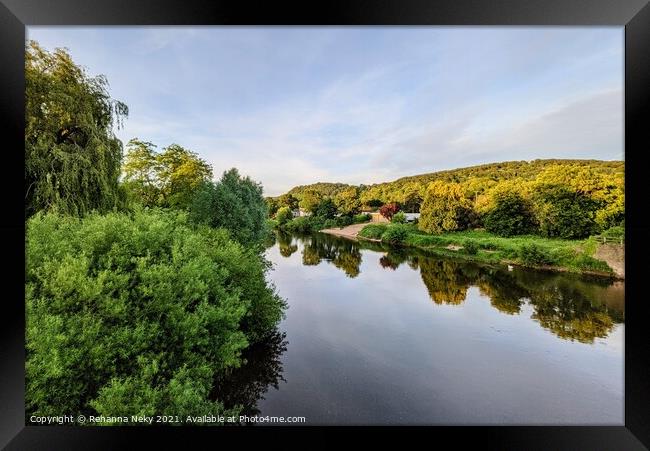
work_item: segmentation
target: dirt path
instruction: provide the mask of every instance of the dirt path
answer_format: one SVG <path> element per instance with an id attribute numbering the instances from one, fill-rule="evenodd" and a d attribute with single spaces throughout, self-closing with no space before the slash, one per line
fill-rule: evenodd
<path id="1" fill-rule="evenodd" d="M 593 256 L 595 258 L 606 262 L 614 271 L 617 276 L 623 278 L 625 277 L 624 262 L 624 246 L 613 244 L 600 244 Z"/>
<path id="2" fill-rule="evenodd" d="M 342 228 L 338 228 L 326 229 L 320 230 L 320 232 L 348 238 L 357 238 L 357 235 L 362 228 L 369 224 L 367 223 L 362 223 L 360 224 L 353 224 Z"/>

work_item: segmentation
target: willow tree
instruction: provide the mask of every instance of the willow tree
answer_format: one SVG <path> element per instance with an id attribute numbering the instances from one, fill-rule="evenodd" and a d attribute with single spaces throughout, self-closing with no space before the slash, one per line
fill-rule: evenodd
<path id="1" fill-rule="evenodd" d="M 128 107 L 123 103 L 112 99 L 109 94 L 107 79 L 103 76 L 90 77 L 82 67 L 78 66 L 63 48 L 50 52 L 42 48 L 34 41 L 30 41 L 26 48 L 25 81 L 26 85 L 25 168 L 25 193 L 26 217 L 40 210 L 55 210 L 65 214 L 82 215 L 92 210 L 105 211 L 114 209 L 120 205 L 124 197 L 118 183 L 122 154 L 122 145 L 113 132 L 113 126 L 121 126 L 121 122 L 128 114 Z"/>

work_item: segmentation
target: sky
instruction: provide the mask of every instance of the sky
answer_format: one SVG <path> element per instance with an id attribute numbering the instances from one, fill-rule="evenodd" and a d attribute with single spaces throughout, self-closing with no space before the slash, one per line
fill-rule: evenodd
<path id="1" fill-rule="evenodd" d="M 130 113 L 122 129 L 114 131 L 125 144 L 134 137 L 157 144 L 159 150 L 174 142 L 197 153 L 213 166 L 215 177 L 232 167 L 262 183 L 265 195 L 277 196 L 297 185 L 319 182 L 378 183 L 410 175 L 500 161 L 557 158 L 623 160 L 623 27 L 204 27 L 28 27 L 27 36 L 49 50 L 63 46 L 90 75 L 104 74 L 109 80 L 111 96 L 128 104 Z"/>

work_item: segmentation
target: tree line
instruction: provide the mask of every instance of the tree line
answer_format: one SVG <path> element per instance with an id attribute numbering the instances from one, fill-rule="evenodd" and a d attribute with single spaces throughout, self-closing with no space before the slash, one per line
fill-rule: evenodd
<path id="1" fill-rule="evenodd" d="M 420 213 L 418 228 L 422 231 L 433 234 L 477 228 L 482 228 L 501 236 L 535 234 L 543 236 L 576 239 L 603 232 L 613 227 L 624 227 L 624 163 L 619 161 L 575 160 L 536 160 L 531 162 L 504 162 L 403 178 L 392 182 L 366 186 L 321 183 L 298 187 L 279 197 L 267 198 L 270 214 L 277 214 L 284 208 L 291 210 L 299 208 L 316 215 L 326 206 L 335 208 L 338 215 L 349 216 L 369 211 L 377 210 L 390 219 L 399 211 Z"/>

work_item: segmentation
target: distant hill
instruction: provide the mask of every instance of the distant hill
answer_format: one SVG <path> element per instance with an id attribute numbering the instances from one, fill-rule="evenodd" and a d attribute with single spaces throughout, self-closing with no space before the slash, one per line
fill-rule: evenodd
<path id="1" fill-rule="evenodd" d="M 549 159 L 544 160 L 522 161 L 511 161 L 496 163 L 492 163 L 424 174 L 404 177 L 391 182 L 380 183 L 372 186 L 388 184 L 404 184 L 412 182 L 428 183 L 437 180 L 461 183 L 471 178 L 487 178 L 495 181 L 516 178 L 533 179 L 541 172 L 550 166 L 559 164 L 568 165 L 588 166 L 605 173 L 612 173 L 624 170 L 624 161 L 618 161 Z"/>
<path id="2" fill-rule="evenodd" d="M 307 185 L 303 185 L 297 186 L 288 191 L 288 194 L 292 194 L 296 197 L 300 198 L 305 190 L 314 190 L 318 192 L 325 197 L 330 197 L 334 196 L 345 189 L 353 185 L 341 183 L 318 182 L 313 184 Z"/>
<path id="3" fill-rule="evenodd" d="M 472 180 L 479 185 L 488 184 L 492 181 L 507 180 L 517 178 L 528 180 L 533 179 L 548 167 L 554 165 L 574 165 L 590 167 L 597 172 L 612 174 L 613 173 L 624 173 L 624 161 L 549 159 L 529 161 L 510 161 L 486 164 L 404 177 L 391 181 L 361 186 L 365 190 L 372 192 L 372 197 L 379 199 L 386 198 L 390 193 L 399 191 L 406 185 L 414 183 L 420 185 L 425 185 L 435 180 L 462 183 Z M 333 196 L 353 184 L 319 182 L 313 184 L 294 187 L 288 192 L 299 198 L 305 190 L 312 189 L 319 192 L 324 196 Z"/>

